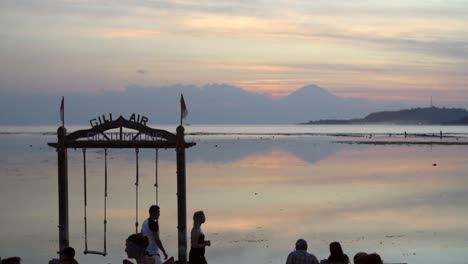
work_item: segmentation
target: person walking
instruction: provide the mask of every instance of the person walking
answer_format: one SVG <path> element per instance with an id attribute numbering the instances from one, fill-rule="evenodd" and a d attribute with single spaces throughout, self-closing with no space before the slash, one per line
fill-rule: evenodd
<path id="1" fill-rule="evenodd" d="M 193 218 L 194 223 L 193 227 L 191 231 L 191 247 L 189 255 L 189 264 L 207 264 L 205 256 L 205 246 L 211 246 L 211 242 L 209 240 L 205 240 L 205 235 L 201 229 L 201 225 L 207 220 L 203 211 L 198 211 L 194 213 Z"/>
<path id="2" fill-rule="evenodd" d="M 160 239 L 159 225 L 160 207 L 156 205 L 152 205 L 149 209 L 149 218 L 144 221 L 142 225 L 142 231 L 141 229 L 142 234 L 148 238 L 149 243 L 146 249 L 148 255 L 155 259 L 155 264 L 162 264 L 161 256 L 159 250 L 164 254 L 164 259 L 167 259 L 168 256 L 166 252 Z"/>

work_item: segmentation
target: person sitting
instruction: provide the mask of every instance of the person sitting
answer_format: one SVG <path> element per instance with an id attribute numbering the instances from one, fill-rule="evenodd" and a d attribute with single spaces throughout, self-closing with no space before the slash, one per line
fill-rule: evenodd
<path id="1" fill-rule="evenodd" d="M 363 252 L 358 252 L 358 254 L 357 252 L 353 258 L 353 260 L 354 264 L 360 264 L 361 262 L 362 257 L 367 256 L 367 253 Z"/>
<path id="2" fill-rule="evenodd" d="M 125 251 L 127 253 L 127 257 L 137 260 L 137 264 L 155 264 L 155 259 L 151 257 L 147 254 L 146 249 L 149 243 L 148 238 L 140 233 L 136 233 L 138 234 L 133 234 L 129 236 L 126 240 L 126 244 Z M 123 264 L 129 264 L 133 262 L 127 260 L 123 260 Z"/>
<path id="3" fill-rule="evenodd" d="M 61 263 L 66 264 L 78 264 L 74 257 L 75 257 L 75 251 L 73 247 L 67 247 L 63 249 L 60 254 L 61 256 Z"/>
<path id="4" fill-rule="evenodd" d="M 321 263 L 327 263 L 342 264 L 346 264 L 350 263 L 349 260 L 348 256 L 345 254 L 344 254 L 341 246 L 339 242 L 331 242 L 329 246 L 330 251 L 330 255 L 328 259 L 322 261 Z"/>
<path id="5" fill-rule="evenodd" d="M 286 264 L 317 264 L 319 263 L 317 259 L 314 255 L 307 252 L 307 247 L 308 249 L 307 242 L 303 239 L 298 239 L 295 246 L 295 251 L 292 251 L 288 256 L 286 262 Z"/>
<path id="6" fill-rule="evenodd" d="M 383 262 L 381 258 L 378 254 L 374 253 L 370 254 L 367 254 L 361 257 L 359 257 L 355 263 L 356 264 L 383 264 Z"/>

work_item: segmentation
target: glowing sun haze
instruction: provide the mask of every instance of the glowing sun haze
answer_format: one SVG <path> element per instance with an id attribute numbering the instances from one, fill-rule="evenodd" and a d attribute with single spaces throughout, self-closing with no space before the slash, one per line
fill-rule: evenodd
<path id="1" fill-rule="evenodd" d="M 2 0 L 0 4 L 0 92 L 15 93 L 60 92 L 98 92 L 104 90 L 124 90 L 131 84 L 155 87 L 179 83 L 201 85 L 209 83 L 227 83 L 255 92 L 278 96 L 286 95 L 308 84 L 316 84 L 337 95 L 383 100 L 400 100 L 414 102 L 432 95 L 440 102 L 467 104 L 468 97 L 468 1 L 365 1 L 307 0 L 303 1 L 263 0 L 236 1 L 222 0 L 99 1 L 87 0 Z"/>

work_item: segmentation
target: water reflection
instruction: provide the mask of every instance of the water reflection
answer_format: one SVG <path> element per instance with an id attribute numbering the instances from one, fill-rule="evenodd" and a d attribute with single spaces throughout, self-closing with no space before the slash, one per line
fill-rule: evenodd
<path id="1" fill-rule="evenodd" d="M 194 139 L 198 144 L 187 152 L 188 215 L 203 208 L 208 218 L 204 230 L 214 245 L 206 250 L 209 263 L 284 263 L 297 238 L 302 237 L 308 240 L 310 250 L 320 258 L 328 256 L 328 242 L 339 240 L 349 255 L 362 251 L 379 252 L 387 262 L 430 263 L 444 260 L 443 263 L 464 263 L 468 256 L 465 249 L 468 244 L 468 207 L 465 202 L 468 197 L 468 184 L 466 159 L 468 150 L 462 146 L 377 146 L 332 144 L 326 137 L 258 137 L 236 138 L 199 137 Z M 54 256 L 57 246 L 57 207 L 56 154 L 53 149 L 38 147 L 55 138 L 39 135 L 19 136 L 0 136 L 1 193 L 0 208 L 3 213 L 1 219 L 0 247 L 4 255 L 20 255 L 28 263 L 43 263 Z M 135 153 L 131 150 L 109 150 L 108 247 L 109 257 L 83 256 L 80 252 L 83 247 L 83 163 L 81 150 L 69 150 L 69 165 L 71 244 L 77 248 L 79 263 L 120 263 L 125 256 L 123 240 L 135 229 Z M 159 155 L 159 184 L 158 195 L 161 208 L 161 226 L 163 242 L 170 255 L 177 255 L 176 190 L 176 175 L 175 154 L 173 150 L 160 150 Z M 104 162 L 102 149 L 87 152 L 89 248 L 101 250 L 103 241 L 103 218 Z M 140 177 L 138 215 L 140 225 L 147 215 L 147 209 L 156 199 L 154 150 L 140 150 Z M 26 247 L 29 253 L 19 250 Z"/>

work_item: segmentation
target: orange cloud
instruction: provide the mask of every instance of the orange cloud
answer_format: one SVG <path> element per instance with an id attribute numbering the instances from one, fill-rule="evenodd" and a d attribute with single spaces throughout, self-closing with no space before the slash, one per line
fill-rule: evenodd
<path id="1" fill-rule="evenodd" d="M 104 29 L 106 30 L 101 30 L 94 33 L 92 34 L 95 36 L 101 38 L 147 38 L 163 36 L 168 36 L 173 35 L 165 32 L 151 30 L 129 29 Z"/>

